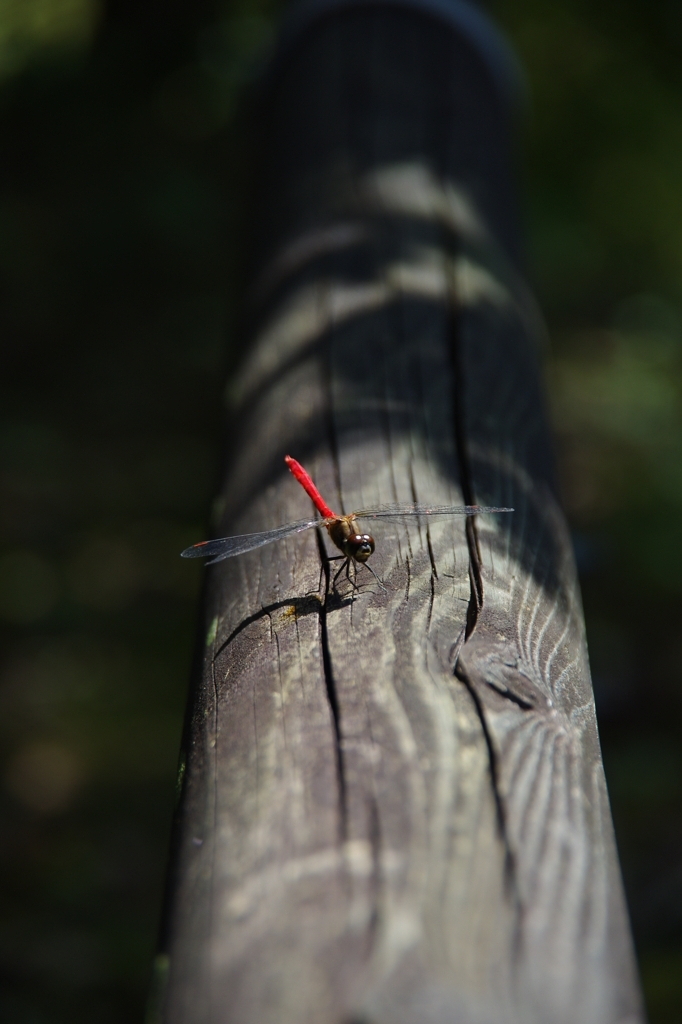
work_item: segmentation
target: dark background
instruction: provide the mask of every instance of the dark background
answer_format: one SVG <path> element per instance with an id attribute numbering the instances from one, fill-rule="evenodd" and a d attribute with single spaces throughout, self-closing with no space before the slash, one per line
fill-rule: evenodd
<path id="1" fill-rule="evenodd" d="M 180 731 L 193 642 L 200 568 L 177 558 L 180 550 L 203 534 L 217 474 L 225 374 L 235 354 L 231 327 L 240 256 L 235 227 L 242 211 L 242 137 L 234 119 L 238 96 L 268 52 L 279 4 L 262 0 L 109 0 L 1 0 L 0 5 L 0 520 L 0 639 L 0 810 L 1 820 L 0 1019 L 23 1024 L 127 1024 L 143 1017 L 160 907 Z M 682 1020 L 682 54 L 682 4 L 636 0 L 500 0 L 490 5 L 524 63 L 531 99 L 521 144 L 530 276 L 551 328 L 546 365 L 565 498 L 579 561 L 605 762 L 651 1024 Z"/>

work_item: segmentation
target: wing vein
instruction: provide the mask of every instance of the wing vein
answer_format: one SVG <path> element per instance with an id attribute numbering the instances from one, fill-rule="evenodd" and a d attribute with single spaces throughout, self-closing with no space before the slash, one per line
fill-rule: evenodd
<path id="1" fill-rule="evenodd" d="M 242 554 L 319 525 L 323 525 L 328 521 L 323 519 L 315 519 L 298 521 L 269 531 L 216 539 L 200 543 L 188 548 L 181 553 L 181 557 L 190 558 L 198 558 L 207 557 L 211 560 L 206 564 L 212 564 L 227 558 Z"/>

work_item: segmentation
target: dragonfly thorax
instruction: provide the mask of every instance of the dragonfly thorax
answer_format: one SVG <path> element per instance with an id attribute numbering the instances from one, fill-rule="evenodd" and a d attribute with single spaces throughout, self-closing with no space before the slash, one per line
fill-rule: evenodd
<path id="1" fill-rule="evenodd" d="M 375 542 L 371 535 L 365 533 L 361 534 L 357 532 L 354 526 L 354 516 L 342 517 L 327 525 L 328 532 L 332 541 L 345 556 L 364 564 L 375 550 Z"/>

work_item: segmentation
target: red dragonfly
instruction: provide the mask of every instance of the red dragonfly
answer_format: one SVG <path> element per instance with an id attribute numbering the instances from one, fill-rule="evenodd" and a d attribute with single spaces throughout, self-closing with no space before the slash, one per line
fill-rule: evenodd
<path id="1" fill-rule="evenodd" d="M 360 510 L 343 515 L 334 512 L 326 503 L 307 471 L 293 458 L 288 455 L 284 459 L 292 474 L 309 495 L 322 518 L 301 520 L 264 532 L 241 535 L 201 542 L 183 551 L 181 556 L 186 558 L 209 557 L 208 565 L 244 553 L 315 527 L 325 526 L 331 539 L 340 552 L 344 561 L 334 578 L 333 585 L 344 568 L 350 582 L 349 569 L 351 562 L 365 565 L 383 587 L 381 582 L 367 561 L 375 549 L 375 542 L 371 534 L 358 532 L 355 524 L 358 519 L 400 518 L 414 516 L 467 515 L 488 513 L 511 512 L 511 508 L 471 506 L 433 506 L 422 504 L 393 504 Z"/>

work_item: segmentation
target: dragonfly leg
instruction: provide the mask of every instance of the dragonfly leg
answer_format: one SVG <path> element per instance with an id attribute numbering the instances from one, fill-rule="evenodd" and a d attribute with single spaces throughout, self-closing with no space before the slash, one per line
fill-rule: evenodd
<path id="1" fill-rule="evenodd" d="M 356 582 L 357 572 L 357 564 L 354 559 L 352 561 L 354 573 L 354 577 L 352 581 L 350 575 L 350 567 L 351 559 L 348 559 L 348 563 L 346 569 L 346 576 L 353 589 L 358 590 L 360 589 Z"/>
<path id="2" fill-rule="evenodd" d="M 365 561 L 364 565 L 372 574 L 381 588 L 387 593 L 387 589 L 376 573 L 370 565 Z"/>
<path id="3" fill-rule="evenodd" d="M 345 567 L 346 571 L 351 558 L 345 557 L 343 562 L 339 569 L 336 573 L 333 578 L 332 585 L 332 589 L 335 589 L 337 580 L 340 575 L 343 571 Z M 343 555 L 339 557 L 344 557 Z"/>

